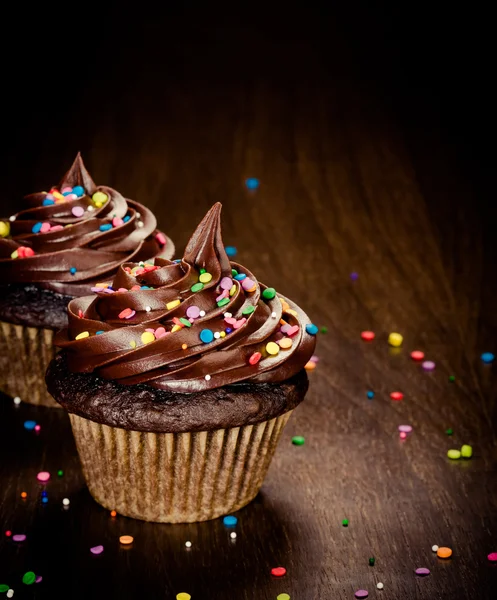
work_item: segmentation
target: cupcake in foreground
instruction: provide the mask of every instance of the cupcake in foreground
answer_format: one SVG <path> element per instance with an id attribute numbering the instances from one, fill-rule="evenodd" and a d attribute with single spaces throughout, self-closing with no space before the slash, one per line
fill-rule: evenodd
<path id="1" fill-rule="evenodd" d="M 117 191 L 109 187 L 96 185 L 85 168 L 79 153 L 71 168 L 65 175 L 57 188 L 27 196 L 25 200 L 26 209 L 9 218 L 0 221 L 0 390 L 12 396 L 19 396 L 28 403 L 58 406 L 46 392 L 44 381 L 45 371 L 53 355 L 53 331 L 67 325 L 67 304 L 72 298 L 87 295 L 102 277 L 112 277 L 122 262 L 146 260 L 159 256 L 172 257 L 174 250 L 172 242 L 161 232 L 156 229 L 156 220 L 151 211 L 136 202 L 126 199 Z"/>
<path id="2" fill-rule="evenodd" d="M 229 261 L 222 243 L 220 225 L 221 204 L 216 204 L 207 214 L 188 243 L 182 261 L 155 260 L 155 264 L 123 264 L 110 287 L 105 281 L 96 296 L 73 300 L 68 306 L 69 328 L 58 333 L 55 343 L 63 349 L 49 367 L 46 379 L 50 394 L 68 410 L 88 488 L 97 502 L 124 515 L 155 522 L 191 522 L 212 519 L 243 507 L 255 497 L 262 483 L 282 431 L 293 409 L 303 400 L 309 384 L 304 367 L 314 351 L 316 328 L 298 306 L 258 281 L 246 268 Z"/>

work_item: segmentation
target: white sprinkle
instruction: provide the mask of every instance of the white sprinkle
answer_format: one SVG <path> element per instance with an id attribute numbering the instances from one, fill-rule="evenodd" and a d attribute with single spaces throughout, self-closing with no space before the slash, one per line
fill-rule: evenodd
<path id="1" fill-rule="evenodd" d="M 214 334 L 214 338 L 217 339 L 221 338 L 220 337 L 220 333 L 219 332 L 215 332 Z"/>
<path id="2" fill-rule="evenodd" d="M 437 552 L 439 548 L 438 545 L 433 545 L 432 547 L 432 551 L 435 552 Z"/>
<path id="3" fill-rule="evenodd" d="M 274 320 L 277 316 L 276 312 L 272 312 L 271 315 L 271 316 Z"/>
<path id="4" fill-rule="evenodd" d="M 376 589 L 380 589 L 380 590 L 384 588 L 384 584 L 382 582 L 378 582 L 376 587 L 378 588 Z"/>
<path id="5" fill-rule="evenodd" d="M 13 398 L 13 401 L 15 405 L 20 405 L 21 403 L 21 398 L 17 396 Z"/>
<path id="6" fill-rule="evenodd" d="M 138 212 L 136 212 L 136 218 L 139 219 L 141 218 L 141 214 Z"/>
<path id="7" fill-rule="evenodd" d="M 16 220 L 16 216 L 14 215 L 13 215 L 9 217 L 9 221 L 12 222 L 14 222 Z"/>
<path id="8" fill-rule="evenodd" d="M 230 318 L 232 317 L 232 313 L 228 312 L 227 312 L 225 313 L 224 314 L 224 318 Z"/>
<path id="9" fill-rule="evenodd" d="M 150 312 L 151 311 L 151 307 L 150 306 L 146 306 L 145 308 L 146 312 Z"/>
<path id="10" fill-rule="evenodd" d="M 200 317 L 204 317 L 206 313 L 204 312 L 206 311 L 201 310 L 199 314 Z"/>
<path id="11" fill-rule="evenodd" d="M 211 377 L 208 373 L 206 376 L 205 374 L 205 379 L 206 381 L 210 381 L 211 379 Z"/>
<path id="12" fill-rule="evenodd" d="M 62 500 L 62 504 L 65 506 L 69 506 L 70 502 L 71 501 L 67 498 L 65 498 Z"/>
<path id="13" fill-rule="evenodd" d="M 91 205 L 90 204 L 87 208 L 88 213 L 89 212 L 92 212 L 96 209 Z"/>
<path id="14" fill-rule="evenodd" d="M 144 227 L 144 223 L 142 221 L 138 221 L 137 226 L 140 228 Z"/>
<path id="15" fill-rule="evenodd" d="M 236 539 L 237 535 L 236 532 L 231 532 L 230 535 L 231 539 Z"/>
<path id="16" fill-rule="evenodd" d="M 9 598 L 12 598 L 14 594 L 14 590 L 12 588 L 8 590 L 6 595 L 8 599 Z"/>
<path id="17" fill-rule="evenodd" d="M 192 544 L 192 542 L 191 541 L 187 541 L 186 540 L 185 545 L 187 548 L 191 548 Z"/>

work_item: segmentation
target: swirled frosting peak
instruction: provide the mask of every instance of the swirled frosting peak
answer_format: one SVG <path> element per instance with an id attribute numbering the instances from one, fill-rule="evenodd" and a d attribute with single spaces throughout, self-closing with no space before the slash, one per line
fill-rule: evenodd
<path id="1" fill-rule="evenodd" d="M 46 192 L 32 194 L 24 198 L 28 207 L 8 219 L 0 220 L 0 280 L 3 284 L 28 283 L 73 297 L 90 293 L 92 285 L 102 277 L 111 277 L 119 265 L 126 261 L 148 260 L 160 255 L 171 259 L 175 248 L 170 239 L 156 229 L 156 220 L 152 212 L 137 202 L 125 199 L 118 191 L 106 186 L 96 186 L 78 154 L 71 168 L 65 175 L 59 185 Z"/>
<path id="2" fill-rule="evenodd" d="M 66 349 L 68 365 L 72 372 L 95 372 L 100 377 L 127 384 L 145 383 L 157 388 L 182 392 L 195 392 L 219 387 L 245 380 L 256 382 L 279 382 L 290 378 L 304 367 L 313 353 L 317 329 L 298 306 L 258 281 L 252 273 L 240 265 L 229 261 L 221 238 L 220 219 L 221 204 L 217 203 L 207 214 L 189 241 L 182 260 L 174 262 L 157 258 L 154 265 L 146 263 L 122 265 L 111 285 L 105 282 L 94 288 L 98 296 L 75 299 L 68 305 L 69 328 L 57 334 L 56 345 Z"/>

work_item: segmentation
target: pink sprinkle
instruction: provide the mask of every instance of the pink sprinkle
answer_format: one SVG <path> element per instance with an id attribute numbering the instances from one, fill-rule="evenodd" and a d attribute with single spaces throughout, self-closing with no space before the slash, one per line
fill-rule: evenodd
<path id="1" fill-rule="evenodd" d="M 65 187 L 61 189 L 61 194 L 63 194 L 67 192 L 72 192 L 72 190 L 73 188 L 69 186 L 65 186 Z"/>
<path id="2" fill-rule="evenodd" d="M 97 545 L 97 546 L 90 548 L 90 552 L 95 555 L 97 555 L 101 554 L 104 550 L 104 549 L 103 545 Z"/>
<path id="3" fill-rule="evenodd" d="M 155 333 L 155 330 L 152 328 L 149 328 L 145 329 L 146 332 Z"/>
<path id="4" fill-rule="evenodd" d="M 112 221 L 112 223 L 113 227 L 117 227 L 123 225 L 124 222 L 122 218 L 116 217 L 114 217 Z"/>
<path id="5" fill-rule="evenodd" d="M 41 583 L 43 579 L 43 577 L 39 575 L 36 578 L 35 583 Z"/>
<path id="6" fill-rule="evenodd" d="M 236 319 L 232 317 L 225 317 L 224 320 L 227 324 L 232 325 L 234 325 L 236 323 Z"/>
<path id="7" fill-rule="evenodd" d="M 361 599 L 367 598 L 368 596 L 368 591 L 363 589 L 362 589 L 355 591 L 355 597 Z"/>
<path id="8" fill-rule="evenodd" d="M 166 239 L 165 235 L 161 232 L 158 232 L 155 237 L 158 243 L 163 246 L 166 244 Z"/>
<path id="9" fill-rule="evenodd" d="M 40 233 L 45 233 L 49 231 L 50 231 L 51 227 L 50 223 L 46 222 L 45 222 L 43 223 L 42 223 L 40 231 L 42 232 Z"/>
<path id="10" fill-rule="evenodd" d="M 426 576 L 430 574 L 430 570 L 426 568 L 417 568 L 415 571 L 416 574 L 420 576 Z"/>
<path id="11" fill-rule="evenodd" d="M 422 364 L 422 368 L 426 371 L 431 371 L 435 369 L 435 363 L 432 361 L 424 361 Z"/>
<path id="12" fill-rule="evenodd" d="M 291 337 L 297 333 L 298 333 L 299 329 L 299 325 L 295 325 L 291 327 L 287 330 L 286 335 L 289 337 Z"/>
<path id="13" fill-rule="evenodd" d="M 189 322 L 193 324 L 194 323 L 194 319 L 192 318 L 187 319 L 189 320 Z"/>
<path id="14" fill-rule="evenodd" d="M 221 280 L 220 285 L 221 289 L 226 290 L 230 290 L 233 284 L 233 282 L 231 278 L 229 277 L 223 277 Z"/>
<path id="15" fill-rule="evenodd" d="M 38 481 L 43 482 L 47 482 L 50 478 L 50 473 L 48 472 L 39 472 L 37 475 L 37 477 Z"/>
<path id="16" fill-rule="evenodd" d="M 254 281 L 249 278 L 245 278 L 242 282 L 242 288 L 246 291 L 254 287 L 255 283 Z"/>
<path id="17" fill-rule="evenodd" d="M 399 434 L 401 439 L 406 439 L 407 435 L 406 432 L 402 431 L 401 430 L 400 434 Z"/>
<path id="18" fill-rule="evenodd" d="M 34 429 L 37 433 L 38 432 L 41 430 L 41 427 L 38 423 L 37 425 L 35 425 Z"/>
<path id="19" fill-rule="evenodd" d="M 191 306 L 187 308 L 186 313 L 187 317 L 191 319 L 195 319 L 199 317 L 200 315 L 200 311 L 199 307 L 195 306 Z"/>
<path id="20" fill-rule="evenodd" d="M 497 552 L 493 552 L 489 554 L 488 555 L 488 560 L 492 562 L 497 562 Z"/>
<path id="21" fill-rule="evenodd" d="M 318 356 L 314 355 L 313 355 L 310 360 L 315 363 L 319 362 L 319 360 Z"/>
<path id="22" fill-rule="evenodd" d="M 55 232 L 63 230 L 65 228 L 61 225 L 54 225 L 53 227 L 52 225 L 49 231 L 51 232 Z"/>
<path id="23" fill-rule="evenodd" d="M 26 540 L 27 536 L 24 534 L 16 534 L 11 538 L 16 542 L 22 542 Z"/>
<path id="24" fill-rule="evenodd" d="M 408 425 L 399 425 L 398 428 L 399 431 L 402 432 L 408 433 L 412 432 L 412 426 Z"/>
<path id="25" fill-rule="evenodd" d="M 285 334 L 291 329 L 291 325 L 287 324 L 284 324 L 280 329 L 280 331 L 284 334 Z"/>
<path id="26" fill-rule="evenodd" d="M 84 208 L 80 206 L 74 206 L 71 211 L 74 216 L 79 217 L 83 216 L 85 212 Z"/>
<path id="27" fill-rule="evenodd" d="M 242 318 L 234 323 L 233 326 L 234 329 L 239 329 L 245 323 L 247 319 L 246 318 Z"/>
<path id="28" fill-rule="evenodd" d="M 75 200 L 79 197 L 77 195 L 72 193 L 73 194 L 67 194 L 69 195 L 65 196 L 65 201 L 68 201 Z"/>
<path id="29" fill-rule="evenodd" d="M 159 327 L 154 331 L 152 330 L 157 340 L 163 337 L 168 333 L 165 329 L 164 327 Z"/>

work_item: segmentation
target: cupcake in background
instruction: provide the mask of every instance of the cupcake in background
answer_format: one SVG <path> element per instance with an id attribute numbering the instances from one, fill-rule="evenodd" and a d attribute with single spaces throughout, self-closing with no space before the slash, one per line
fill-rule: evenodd
<path id="1" fill-rule="evenodd" d="M 95 500 L 108 509 L 130 517 L 159 522 L 192 522 L 212 519 L 245 506 L 258 493 L 284 427 L 294 408 L 303 400 L 309 385 L 304 367 L 314 352 L 317 329 L 298 306 L 258 281 L 248 269 L 228 260 L 221 237 L 219 204 L 214 205 L 195 231 L 180 262 L 156 259 L 154 264 L 123 264 L 112 282 L 103 282 L 95 296 L 75 299 L 68 306 L 69 328 L 58 332 L 55 342 L 62 350 L 49 366 L 46 379 L 49 392 L 68 410 L 88 487 Z"/>
<path id="2" fill-rule="evenodd" d="M 67 325 L 67 304 L 73 298 L 89 294 L 97 282 L 114 274 L 120 264 L 126 261 L 143 261 L 159 256 L 171 258 L 174 252 L 174 245 L 167 236 L 156 229 L 156 219 L 150 210 L 137 202 L 125 199 L 118 191 L 106 186 L 97 186 L 90 176 L 79 154 L 58 186 L 49 191 L 30 195 L 25 198 L 25 208 L 15 215 L 0 221 L 0 391 L 30 403 L 57 406 L 46 391 L 44 377 L 47 366 L 54 355 L 53 342 L 54 331 Z"/>

